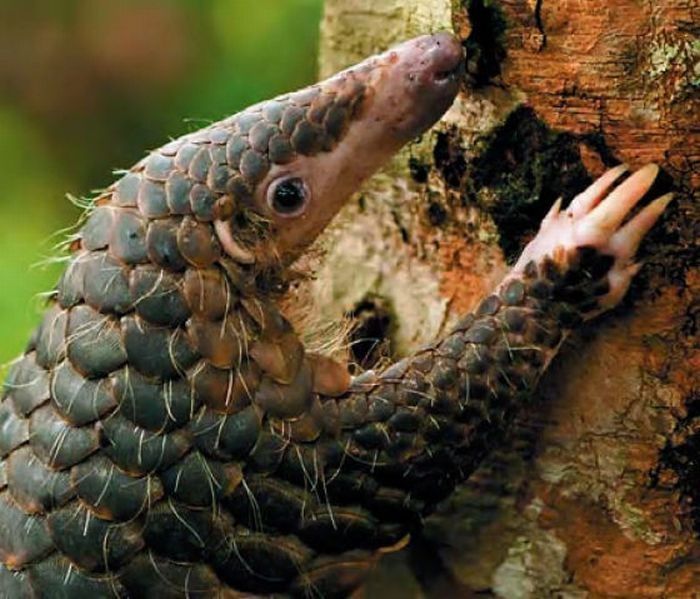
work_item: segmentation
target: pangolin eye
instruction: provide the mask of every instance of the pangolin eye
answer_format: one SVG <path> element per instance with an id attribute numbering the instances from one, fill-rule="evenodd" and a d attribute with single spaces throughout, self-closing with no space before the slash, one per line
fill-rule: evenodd
<path id="1" fill-rule="evenodd" d="M 302 179 L 297 177 L 280 178 L 273 182 L 268 189 L 267 196 L 268 205 L 278 214 L 282 216 L 296 216 L 302 213 L 308 202 L 310 195 L 308 188 Z"/>

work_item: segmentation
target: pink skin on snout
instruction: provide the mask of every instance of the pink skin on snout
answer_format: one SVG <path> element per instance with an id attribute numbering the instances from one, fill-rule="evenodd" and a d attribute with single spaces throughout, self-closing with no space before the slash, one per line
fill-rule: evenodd
<path id="1" fill-rule="evenodd" d="M 463 70 L 463 49 L 458 39 L 447 32 L 413 39 L 338 74 L 317 85 L 337 87 L 340 81 L 356 80 L 365 84 L 368 90 L 344 137 L 333 150 L 312 156 L 300 156 L 288 164 L 274 166 L 255 191 L 256 209 L 273 223 L 276 252 L 287 261 L 291 260 L 313 241 L 362 183 L 383 165 L 405 144 L 423 133 L 437 121 L 451 105 L 457 93 Z M 268 185 L 282 177 L 299 177 L 308 189 L 308 203 L 300 214 L 289 217 L 274 213 L 266 203 Z"/>

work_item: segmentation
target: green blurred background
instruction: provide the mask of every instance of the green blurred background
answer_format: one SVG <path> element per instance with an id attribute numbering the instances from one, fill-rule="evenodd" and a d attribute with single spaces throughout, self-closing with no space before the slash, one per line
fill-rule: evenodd
<path id="1" fill-rule="evenodd" d="M 112 170 L 131 166 L 148 149 L 262 99 L 306 84 L 314 80 L 322 0 L 0 0 L 0 317 L 0 364 L 8 361 L 21 351 L 43 308 L 40 293 L 52 289 L 62 267 L 35 265 L 56 252 L 51 248 L 62 238 L 54 233 L 74 223 L 80 212 L 66 200 L 65 193 L 83 197 L 112 182 Z"/>

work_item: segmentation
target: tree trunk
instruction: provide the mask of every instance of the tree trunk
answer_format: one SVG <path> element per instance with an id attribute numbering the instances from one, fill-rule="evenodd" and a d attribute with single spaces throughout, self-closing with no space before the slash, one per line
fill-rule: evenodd
<path id="1" fill-rule="evenodd" d="M 651 160 L 660 164 L 664 172 L 653 192 L 677 189 L 675 204 L 642 249 L 645 265 L 623 306 L 586 329 L 567 345 L 543 382 L 533 409 L 518 422 L 505 444 L 431 517 L 407 549 L 383 560 L 365 591 L 368 597 L 444 596 L 547 597 L 700 597 L 700 355 L 697 344 L 699 228 L 697 194 L 700 177 L 700 41 L 700 5 L 688 0 L 641 2 L 634 0 L 327 0 L 322 30 L 321 69 L 325 75 L 412 35 L 448 28 L 461 35 L 468 54 L 468 76 L 457 102 L 437 128 L 400 155 L 344 213 L 327 237 L 327 264 L 312 284 L 325 318 L 334 319 L 349 313 L 361 322 L 355 334 L 377 339 L 381 352 L 367 342 L 355 345 L 354 358 L 368 366 L 385 354 L 400 356 L 433 337 L 482 296 L 504 273 L 558 195 L 569 199 L 609 166 L 623 161 L 636 168 Z"/>

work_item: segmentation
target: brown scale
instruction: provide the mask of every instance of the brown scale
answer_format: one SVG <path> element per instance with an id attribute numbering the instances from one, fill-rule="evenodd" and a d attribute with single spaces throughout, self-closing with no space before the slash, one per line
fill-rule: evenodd
<path id="1" fill-rule="evenodd" d="M 97 455 L 73 467 L 70 472 L 71 480 L 71 487 L 84 505 L 89 506 L 92 513 L 105 520 L 125 522 L 133 520 L 140 514 L 158 501 L 164 493 L 160 479 L 155 476 L 132 477 L 116 467 L 114 463 L 103 455 Z"/>
<path id="2" fill-rule="evenodd" d="M 260 379 L 259 369 L 254 362 L 246 362 L 234 369 L 222 369 L 205 362 L 196 367 L 189 377 L 194 396 L 206 406 L 217 413 L 224 414 L 238 413 L 250 404 L 255 390 L 258 386 Z"/>
<path id="3" fill-rule="evenodd" d="M 82 230 L 81 239 L 28 350 L 10 369 L 0 410 L 0 596 L 39 596 L 60 587 L 65 596 L 184 597 L 235 596 L 239 593 L 336 596 L 346 594 L 362 581 L 382 548 L 399 546 L 412 527 L 472 469 L 503 431 L 568 328 L 576 325 L 602 292 L 610 261 L 588 250 L 562 261 L 531 265 L 458 324 L 449 335 L 380 373 L 366 373 L 351 381 L 346 367 L 324 356 L 308 353 L 274 301 L 286 282 L 275 266 L 241 262 L 226 254 L 212 223 L 228 217 L 243 251 L 265 256 L 270 229 L 248 210 L 257 185 L 276 166 L 335 149 L 372 91 L 365 82 L 371 67 L 265 103 L 168 144 L 147 157 L 99 197 Z"/>

